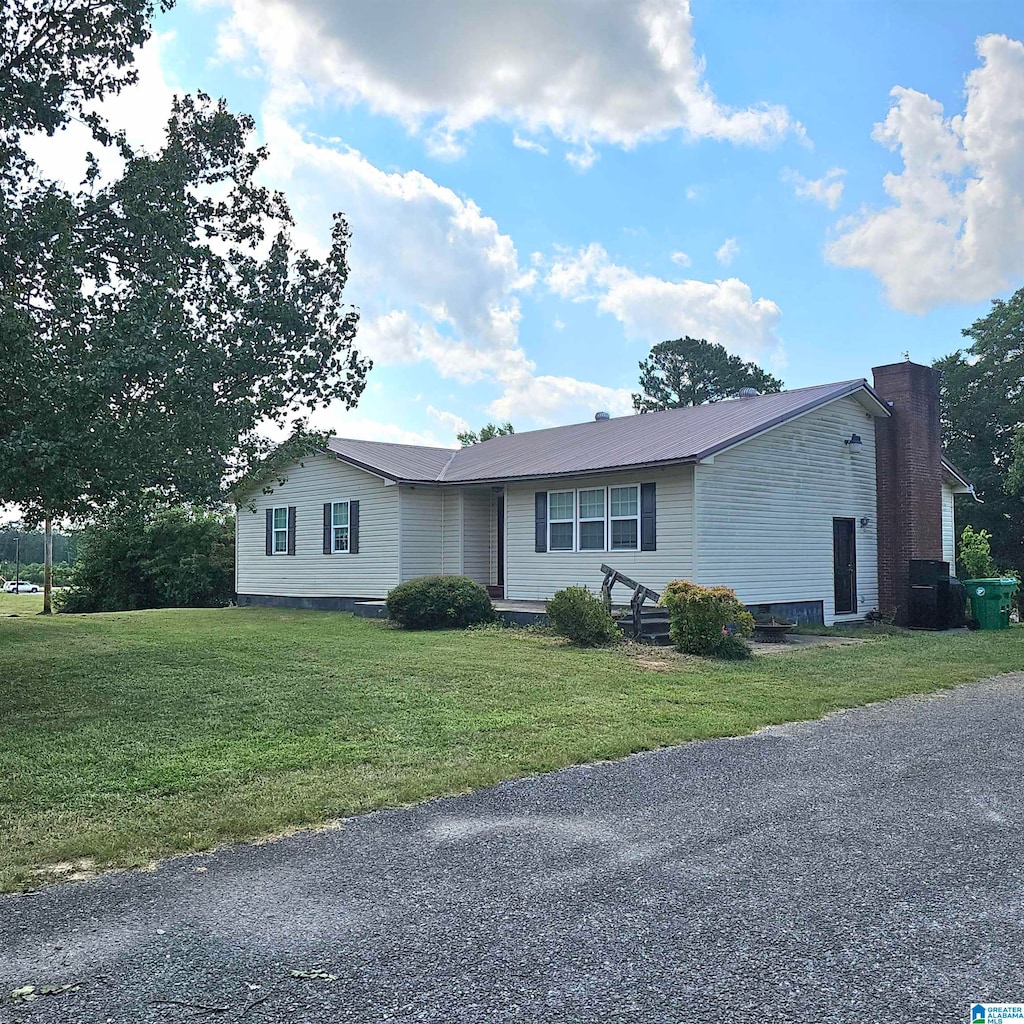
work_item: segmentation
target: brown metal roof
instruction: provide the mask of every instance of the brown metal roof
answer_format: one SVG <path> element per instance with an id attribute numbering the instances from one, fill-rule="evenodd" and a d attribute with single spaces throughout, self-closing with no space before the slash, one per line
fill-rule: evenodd
<path id="1" fill-rule="evenodd" d="M 563 476 L 637 466 L 697 461 L 818 407 L 848 395 L 861 394 L 879 416 L 890 415 L 887 407 L 863 378 L 762 396 L 733 399 L 687 408 L 580 423 L 499 437 L 455 451 L 333 438 L 330 449 L 349 462 L 390 478 L 412 482 L 463 483 Z"/>
<path id="2" fill-rule="evenodd" d="M 351 464 L 390 479 L 416 481 L 437 481 L 449 460 L 456 454 L 456 450 L 450 449 L 331 437 L 328 446 L 329 450 Z"/>

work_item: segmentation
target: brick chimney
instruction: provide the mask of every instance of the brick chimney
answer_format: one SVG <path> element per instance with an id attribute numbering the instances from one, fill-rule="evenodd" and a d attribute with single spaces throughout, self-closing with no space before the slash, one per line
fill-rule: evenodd
<path id="1" fill-rule="evenodd" d="M 873 368 L 874 388 L 891 409 L 891 418 L 876 420 L 876 449 L 879 603 L 880 610 L 887 615 L 895 611 L 897 624 L 906 624 L 909 607 L 909 560 L 917 558 L 942 559 L 941 466 L 941 437 L 939 413 L 939 371 L 907 361 Z"/>

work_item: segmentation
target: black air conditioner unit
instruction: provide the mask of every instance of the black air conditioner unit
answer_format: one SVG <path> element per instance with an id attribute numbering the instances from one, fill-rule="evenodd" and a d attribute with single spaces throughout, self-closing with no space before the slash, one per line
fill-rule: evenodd
<path id="1" fill-rule="evenodd" d="M 951 615 L 949 562 L 932 559 L 911 559 L 909 563 L 910 587 L 909 627 L 919 629 L 942 630 L 949 628 Z"/>

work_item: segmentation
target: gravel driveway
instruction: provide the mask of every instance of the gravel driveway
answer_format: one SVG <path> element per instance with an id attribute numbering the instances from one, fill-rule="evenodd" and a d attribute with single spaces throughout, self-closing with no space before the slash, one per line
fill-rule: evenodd
<path id="1" fill-rule="evenodd" d="M 500 785 L 474 794 L 351 819 L 338 829 L 164 862 L 156 872 L 115 874 L 0 902 L 0 1020 L 33 1022 L 314 1021 L 715 1021 L 965 1022 L 970 1001 L 1024 1000 L 1024 678 L 1018 673 L 930 697 L 904 699 L 732 740 L 704 742 Z M 16 1004 L 6 994 L 17 987 L 73 984 L 81 987 Z"/>

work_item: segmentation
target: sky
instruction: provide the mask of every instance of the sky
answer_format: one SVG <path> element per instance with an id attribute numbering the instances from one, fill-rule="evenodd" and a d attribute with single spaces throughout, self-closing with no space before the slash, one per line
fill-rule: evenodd
<path id="1" fill-rule="evenodd" d="M 656 342 L 687 335 L 709 339 L 781 376 L 788 388 L 868 376 L 872 366 L 909 358 L 927 363 L 964 345 L 959 332 L 1024 283 L 1024 6 L 1018 2 L 799 2 L 682 0 L 521 2 L 466 0 L 183 0 L 156 21 L 156 35 L 140 57 L 140 83 L 110 105 L 111 116 L 144 145 L 155 145 L 172 90 L 204 90 L 255 116 L 259 138 L 270 150 L 264 178 L 285 192 L 296 217 L 295 240 L 317 255 L 326 251 L 333 212 L 344 211 L 352 230 L 347 298 L 361 313 L 357 347 L 375 363 L 358 408 L 321 410 L 314 424 L 341 436 L 452 446 L 459 430 L 506 418 L 521 430 L 631 412 L 639 362 Z"/>

